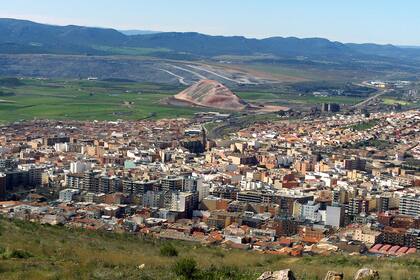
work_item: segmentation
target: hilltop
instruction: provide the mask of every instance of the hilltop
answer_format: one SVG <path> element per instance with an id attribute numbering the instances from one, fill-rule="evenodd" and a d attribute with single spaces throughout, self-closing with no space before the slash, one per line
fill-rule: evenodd
<path id="1" fill-rule="evenodd" d="M 261 112 L 266 113 L 284 111 L 290 110 L 289 108 L 282 106 L 263 103 L 253 104 L 246 102 L 224 85 L 217 81 L 213 80 L 201 80 L 173 97 L 165 100 L 170 105 L 189 107 L 200 107 L 213 108 L 218 110 L 235 111 L 243 111 L 247 110 L 255 112 Z"/>
<path id="2" fill-rule="evenodd" d="M 211 80 L 202 80 L 188 88 L 173 97 L 178 101 L 185 102 L 193 106 L 199 106 L 213 108 L 217 108 L 223 110 L 237 111 L 241 111 L 247 108 L 250 105 L 240 98 L 235 94 L 228 88 L 222 84 L 217 81 Z"/>

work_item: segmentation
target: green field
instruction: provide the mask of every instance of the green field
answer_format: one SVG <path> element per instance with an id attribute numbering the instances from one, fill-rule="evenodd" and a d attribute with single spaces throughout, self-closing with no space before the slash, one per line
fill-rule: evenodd
<path id="1" fill-rule="evenodd" d="M 325 79 L 325 76 L 322 75 L 322 73 L 305 69 L 298 69 L 291 67 L 277 65 L 263 64 L 251 64 L 243 66 L 249 69 L 265 72 L 275 75 L 283 76 L 287 76 L 298 79 L 305 80 L 318 80 Z"/>
<path id="2" fill-rule="evenodd" d="M 184 89 L 183 87 L 160 84 L 140 83 L 122 80 L 102 81 L 73 80 L 11 79 L 0 78 L 0 123 L 5 123 L 13 121 L 39 119 L 65 119 L 88 120 L 110 120 L 123 119 L 138 120 L 148 118 L 163 118 L 190 117 L 196 112 L 206 110 L 202 108 L 191 108 L 163 105 L 162 101 Z M 311 106 L 325 102 L 333 102 L 341 104 L 354 104 L 361 101 L 360 98 L 340 96 L 336 97 L 317 97 L 310 94 L 299 94 L 291 92 L 271 92 L 260 90 L 262 91 L 241 91 L 236 93 L 242 98 L 249 102 L 278 104 L 286 106 L 301 105 Z"/>
<path id="3" fill-rule="evenodd" d="M 162 105 L 160 101 L 175 94 L 178 90 L 164 85 L 146 84 L 123 82 L 82 81 L 74 80 L 69 81 L 59 80 L 46 80 L 24 79 L 22 85 L 14 86 L 0 87 L 2 92 L 13 92 L 15 96 L 0 96 L 0 123 L 25 119 L 28 120 L 36 118 L 89 120 L 140 119 L 151 117 L 155 118 L 178 117 L 188 117 L 199 110 L 192 108 L 185 108 Z"/>
<path id="4" fill-rule="evenodd" d="M 194 271 L 194 277 L 189 279 L 226 280 L 255 280 L 263 271 L 291 268 L 299 279 L 323 279 L 328 269 L 344 272 L 346 279 L 352 279 L 353 274 L 362 267 L 377 269 L 382 279 L 405 280 L 420 278 L 420 262 L 419 257 L 387 259 L 379 260 L 375 257 L 323 256 L 296 258 L 235 250 L 228 250 L 217 247 L 205 247 L 198 244 L 178 242 L 171 243 L 174 249 L 167 251 L 168 242 L 126 234 L 117 234 L 84 230 L 77 230 L 54 226 L 44 226 L 27 222 L 6 220 L 0 217 L 0 279 L 37 279 L 41 280 L 56 279 L 156 279 L 187 279 L 178 276 L 175 267 L 184 258 L 196 261 L 197 265 Z M 144 264 L 144 269 L 138 268 Z"/>
<path id="5" fill-rule="evenodd" d="M 382 101 L 385 105 L 398 105 L 398 104 L 402 106 L 406 106 L 411 104 L 411 103 L 407 101 L 401 100 L 390 98 L 383 98 Z"/>
<path id="6" fill-rule="evenodd" d="M 351 128 L 357 131 L 362 131 L 370 129 L 377 125 L 380 122 L 377 120 L 369 120 L 371 121 L 364 122 L 351 126 Z"/>
<path id="7" fill-rule="evenodd" d="M 98 50 L 109 52 L 110 52 L 117 55 L 140 56 L 145 56 L 150 55 L 155 53 L 170 52 L 170 50 L 169 49 L 161 48 L 144 48 L 124 47 L 116 47 L 98 46 L 93 47 Z"/>
<path id="8" fill-rule="evenodd" d="M 363 98 L 356 97 L 342 96 L 328 96 L 330 97 L 315 96 L 311 94 L 306 94 L 274 92 L 239 92 L 238 95 L 245 100 L 254 101 L 268 102 L 273 103 L 280 105 L 291 104 L 296 104 L 313 105 L 325 103 L 332 103 L 345 104 L 352 105 L 361 102 Z"/>

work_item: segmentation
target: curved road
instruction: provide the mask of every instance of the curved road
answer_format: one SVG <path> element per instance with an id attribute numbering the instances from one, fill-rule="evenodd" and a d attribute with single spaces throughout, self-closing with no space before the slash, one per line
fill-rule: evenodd
<path id="1" fill-rule="evenodd" d="M 383 95 L 385 95 L 385 94 L 390 92 L 390 90 L 384 90 L 384 91 L 374 95 L 366 99 L 359 103 L 354 105 L 353 108 L 358 108 L 363 106 L 367 104 L 371 101 Z"/>

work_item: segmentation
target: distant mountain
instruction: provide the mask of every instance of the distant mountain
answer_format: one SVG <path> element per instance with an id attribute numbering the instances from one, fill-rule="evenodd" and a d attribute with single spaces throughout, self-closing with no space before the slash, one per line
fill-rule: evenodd
<path id="1" fill-rule="evenodd" d="M 382 59 L 420 59 L 420 50 L 415 48 L 409 49 L 388 45 L 366 44 L 345 44 L 320 38 L 310 38 L 306 39 L 274 37 L 260 40 L 236 36 L 232 37 L 218 36 L 211 36 L 198 33 L 182 33 L 178 32 L 152 33 L 148 31 L 125 31 L 126 35 L 114 29 L 96 28 L 70 25 L 66 26 L 58 26 L 41 24 L 23 20 L 9 19 L 0 19 L 0 53 L 36 53 L 105 55 L 116 54 L 127 54 L 127 49 L 131 53 L 141 49 L 138 54 L 155 56 L 163 58 L 177 59 L 210 58 L 225 55 L 242 55 L 246 56 L 261 55 L 269 55 L 282 59 L 336 61 L 348 61 Z"/>
<path id="2" fill-rule="evenodd" d="M 5 53 L 49 53 L 72 54 L 102 54 L 103 52 L 91 47 L 97 44 L 113 46 L 126 40 L 126 36 L 115 30 L 111 29 L 93 28 L 69 25 L 70 26 L 56 26 L 36 23 L 29 21 L 9 19 L 0 19 L 0 52 Z"/>
<path id="3" fill-rule="evenodd" d="M 135 35 L 147 35 L 161 33 L 160 31 L 141 30 L 119 30 L 119 32 L 124 33 L 122 34 L 130 36 Z"/>

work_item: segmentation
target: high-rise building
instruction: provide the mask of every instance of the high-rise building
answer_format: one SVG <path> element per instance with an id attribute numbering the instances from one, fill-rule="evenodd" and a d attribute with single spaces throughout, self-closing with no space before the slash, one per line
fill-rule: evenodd
<path id="1" fill-rule="evenodd" d="M 328 106 L 328 111 L 331 112 L 339 112 L 340 110 L 340 105 L 335 103 L 329 103 Z"/>
<path id="2" fill-rule="evenodd" d="M 77 161 L 75 162 L 71 162 L 70 165 L 70 172 L 73 173 L 82 173 L 90 169 L 91 165 L 91 164 L 87 162 Z"/>
<path id="3" fill-rule="evenodd" d="M 335 103 L 323 103 L 322 106 L 322 111 L 325 112 L 333 112 L 331 113 L 339 112 L 340 110 L 340 105 Z"/>
<path id="4" fill-rule="evenodd" d="M 321 220 L 321 216 L 319 212 L 318 211 L 320 207 L 320 204 L 314 202 L 314 201 L 310 201 L 301 206 L 301 217 L 303 220 L 307 220 L 311 222 L 317 222 Z"/>
<path id="5" fill-rule="evenodd" d="M 343 226 L 344 220 L 344 209 L 342 206 L 338 205 L 334 205 L 332 206 L 327 206 L 326 211 L 326 220 L 325 224 L 337 228 Z"/>
<path id="6" fill-rule="evenodd" d="M 408 230 L 407 230 L 405 238 L 405 246 L 412 248 L 417 248 L 415 249 L 420 250 L 420 229 L 410 229 Z"/>
<path id="7" fill-rule="evenodd" d="M 59 192 L 59 200 L 64 202 L 68 202 L 73 201 L 76 195 L 80 193 L 80 190 L 74 189 L 64 189 Z"/>
<path id="8" fill-rule="evenodd" d="M 197 193 L 185 192 L 173 192 L 172 194 L 170 210 L 181 214 L 185 217 L 186 217 L 190 218 L 192 216 L 193 210 L 198 208 L 198 195 Z"/>
<path id="9" fill-rule="evenodd" d="M 297 232 L 298 227 L 297 222 L 292 219 L 284 217 L 275 217 L 274 219 L 267 222 L 266 226 L 263 227 L 269 229 L 274 229 L 276 232 L 276 236 L 291 236 L 296 234 Z"/>
<path id="10" fill-rule="evenodd" d="M 262 194 L 258 192 L 253 192 L 250 191 L 246 192 L 239 192 L 237 195 L 237 200 L 242 202 L 255 203 L 261 203 L 263 198 L 262 199 Z"/>
<path id="11" fill-rule="evenodd" d="M 99 191 L 99 183 L 100 171 L 87 171 L 89 172 L 85 172 L 83 180 L 83 190 L 95 193 L 98 193 Z"/>
<path id="12" fill-rule="evenodd" d="M 339 204 L 344 204 L 348 203 L 348 202 L 350 198 L 350 194 L 346 189 L 342 188 L 338 189 L 334 189 L 333 192 L 333 202 Z"/>
<path id="13" fill-rule="evenodd" d="M 2 173 L 0 173 L 0 199 L 4 199 L 6 195 L 6 174 Z"/>
<path id="14" fill-rule="evenodd" d="M 58 143 L 66 143 L 70 142 L 70 138 L 66 136 L 58 136 L 56 137 L 50 137 L 44 138 L 44 145 L 51 146 L 53 146 Z"/>
<path id="15" fill-rule="evenodd" d="M 157 190 L 158 186 L 158 182 L 156 181 L 142 181 L 124 180 L 122 183 L 123 193 L 127 194 L 128 195 L 142 195 L 146 193 L 148 191 Z"/>
<path id="16" fill-rule="evenodd" d="M 121 191 L 121 181 L 118 177 L 114 176 L 109 177 L 107 176 L 100 176 L 99 179 L 99 192 L 102 193 L 108 194 L 117 192 Z"/>
<path id="17" fill-rule="evenodd" d="M 278 201 L 272 201 L 280 205 L 280 215 L 289 217 L 293 216 L 293 211 L 295 202 L 297 202 L 301 204 L 305 204 L 309 201 L 312 201 L 314 197 L 312 196 L 314 195 L 298 194 L 291 193 L 289 194 L 282 194 L 278 197 Z"/>
<path id="18" fill-rule="evenodd" d="M 199 177 L 192 176 L 188 176 L 183 179 L 183 185 L 182 190 L 185 192 L 197 192 L 199 195 L 199 200 L 200 202 L 206 197 L 209 195 L 209 186 L 203 182 L 203 178 Z"/>
<path id="19" fill-rule="evenodd" d="M 398 199 L 395 197 L 394 197 L 392 193 L 383 193 L 376 198 L 376 208 L 378 213 L 382 213 L 386 212 L 390 210 L 398 207 Z"/>
<path id="20" fill-rule="evenodd" d="M 420 216 L 420 195 L 408 195 L 400 198 L 400 202 L 399 209 L 400 214 L 405 215 L 416 217 Z"/>
<path id="21" fill-rule="evenodd" d="M 165 191 L 180 191 L 182 190 L 184 178 L 180 176 L 167 176 L 161 180 L 162 190 Z"/>
<path id="22" fill-rule="evenodd" d="M 44 176 L 44 172 L 45 168 L 41 167 L 31 166 L 28 170 L 28 183 L 30 186 L 39 187 L 43 185 L 44 183 L 44 179 L 43 181 Z"/>
<path id="23" fill-rule="evenodd" d="M 366 167 L 366 160 L 358 158 L 354 158 L 356 159 L 346 159 L 344 162 L 344 168 L 348 170 L 357 170 L 364 171 Z"/>
<path id="24" fill-rule="evenodd" d="M 29 177 L 29 172 L 25 170 L 12 170 L 14 171 L 9 171 L 5 172 L 6 176 L 6 190 L 11 191 L 18 187 L 28 187 Z"/>
<path id="25" fill-rule="evenodd" d="M 148 191 L 143 195 L 142 199 L 143 205 L 144 207 L 157 208 L 163 208 L 165 205 L 164 200 L 165 200 L 164 196 L 164 192 L 158 191 Z"/>
<path id="26" fill-rule="evenodd" d="M 67 174 L 65 177 L 65 182 L 66 186 L 70 189 L 77 189 L 81 190 L 84 189 L 84 174 Z"/>
<path id="27" fill-rule="evenodd" d="M 18 165 L 18 160 L 14 159 L 0 159 L 0 171 L 12 170 L 17 169 Z"/>

